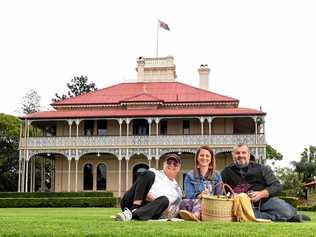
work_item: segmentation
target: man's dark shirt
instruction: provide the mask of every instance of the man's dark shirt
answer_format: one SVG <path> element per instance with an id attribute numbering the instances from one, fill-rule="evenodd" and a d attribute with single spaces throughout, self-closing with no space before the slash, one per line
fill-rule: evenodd
<path id="1" fill-rule="evenodd" d="M 225 167 L 221 174 L 223 182 L 231 186 L 235 193 L 239 193 L 243 192 L 247 193 L 249 191 L 260 191 L 266 188 L 269 193 L 269 197 L 276 196 L 280 194 L 282 190 L 282 186 L 273 173 L 271 169 L 267 166 L 262 165 L 252 162 L 250 162 L 248 166 L 243 168 L 239 168 L 234 164 L 228 165 L 230 166 Z"/>

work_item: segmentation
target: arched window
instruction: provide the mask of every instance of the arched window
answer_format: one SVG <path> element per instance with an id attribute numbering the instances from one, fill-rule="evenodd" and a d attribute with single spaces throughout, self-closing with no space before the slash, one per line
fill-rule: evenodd
<path id="1" fill-rule="evenodd" d="M 103 163 L 102 163 L 97 166 L 97 190 L 106 190 L 106 165 Z"/>
<path id="2" fill-rule="evenodd" d="M 149 166 L 145 164 L 138 164 L 134 166 L 133 171 L 133 183 L 135 182 L 139 174 L 140 174 L 149 169 Z"/>
<path id="3" fill-rule="evenodd" d="M 93 190 L 93 168 L 92 164 L 86 164 L 84 167 L 84 175 L 83 179 L 84 178 L 83 182 L 84 186 L 83 189 L 86 190 Z"/>

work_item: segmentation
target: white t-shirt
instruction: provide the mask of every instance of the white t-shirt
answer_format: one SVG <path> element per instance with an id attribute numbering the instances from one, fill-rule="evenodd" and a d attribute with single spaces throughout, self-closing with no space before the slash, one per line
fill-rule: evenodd
<path id="1" fill-rule="evenodd" d="M 155 173 L 155 180 L 149 192 L 152 194 L 155 199 L 161 196 L 165 196 L 168 198 L 169 202 L 169 206 L 176 203 L 180 202 L 182 198 L 182 191 L 178 184 L 176 180 L 170 180 L 166 175 L 163 170 L 157 170 L 153 168 L 148 169 Z"/>

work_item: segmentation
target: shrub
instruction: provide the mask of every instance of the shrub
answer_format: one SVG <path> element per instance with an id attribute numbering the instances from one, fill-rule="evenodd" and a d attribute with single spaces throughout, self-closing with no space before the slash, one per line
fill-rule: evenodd
<path id="1" fill-rule="evenodd" d="M 0 208 L 26 207 L 116 207 L 117 199 L 113 197 L 51 197 L 47 198 L 0 198 Z"/>
<path id="2" fill-rule="evenodd" d="M 316 210 L 316 205 L 312 206 L 299 206 L 298 209 L 300 211 L 311 211 L 315 212 Z"/>
<path id="3" fill-rule="evenodd" d="M 14 192 L 0 192 L 0 198 L 42 198 L 61 197 L 113 197 L 113 193 L 109 192 L 36 192 L 32 193 Z"/>

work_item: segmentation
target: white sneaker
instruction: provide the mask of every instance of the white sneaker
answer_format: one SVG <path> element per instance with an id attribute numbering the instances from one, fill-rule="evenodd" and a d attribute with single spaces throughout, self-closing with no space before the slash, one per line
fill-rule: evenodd
<path id="1" fill-rule="evenodd" d="M 118 221 L 130 221 L 132 218 L 132 212 L 127 208 L 125 208 L 123 212 L 118 213 L 115 217 L 115 220 Z"/>

